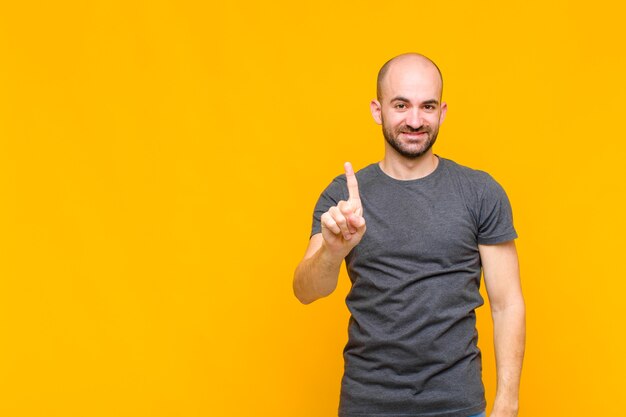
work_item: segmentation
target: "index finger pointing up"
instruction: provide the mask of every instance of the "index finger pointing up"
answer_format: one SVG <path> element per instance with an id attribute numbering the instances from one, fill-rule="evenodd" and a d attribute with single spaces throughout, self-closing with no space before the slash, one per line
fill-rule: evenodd
<path id="1" fill-rule="evenodd" d="M 349 200 L 355 200 L 360 201 L 360 199 L 357 180 L 354 172 L 350 162 L 346 162 L 344 165 L 349 195 Z"/>

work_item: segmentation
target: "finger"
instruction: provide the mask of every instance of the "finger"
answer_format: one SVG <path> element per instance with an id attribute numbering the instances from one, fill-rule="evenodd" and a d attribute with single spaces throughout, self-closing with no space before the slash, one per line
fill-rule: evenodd
<path id="1" fill-rule="evenodd" d="M 336 207 L 346 216 L 355 212 L 355 205 L 348 201 L 341 200 L 337 205 Z"/>
<path id="2" fill-rule="evenodd" d="M 353 234 L 354 233 L 355 233 L 361 228 L 365 225 L 365 220 L 362 216 L 352 215 L 348 217 L 348 223 L 354 230 Z"/>
<path id="3" fill-rule="evenodd" d="M 347 202 L 342 200 L 338 203 L 337 207 L 343 216 L 348 220 L 350 216 L 354 214 L 354 206 L 348 200 Z M 354 227 L 353 229 L 348 221 L 348 228 L 351 234 L 355 232 Z"/>
<path id="4" fill-rule="evenodd" d="M 363 236 L 366 230 L 366 223 L 364 218 L 363 217 L 359 217 L 359 219 L 356 233 L 361 235 L 362 236 Z"/>
<path id="5" fill-rule="evenodd" d="M 328 212 L 340 229 L 345 239 L 350 239 L 351 233 L 348 227 L 346 218 L 335 205 L 328 210 Z"/>
<path id="6" fill-rule="evenodd" d="M 321 217 L 321 226 L 330 230 L 333 234 L 337 235 L 341 234 L 341 231 L 339 227 L 328 212 L 325 212 Z"/>
<path id="7" fill-rule="evenodd" d="M 346 162 L 344 165 L 345 172 L 347 183 L 348 190 L 350 199 L 360 201 L 357 179 L 350 162 Z"/>

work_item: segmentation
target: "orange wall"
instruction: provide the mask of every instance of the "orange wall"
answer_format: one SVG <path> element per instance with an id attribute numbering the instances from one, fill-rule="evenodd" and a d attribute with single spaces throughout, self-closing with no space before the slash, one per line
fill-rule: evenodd
<path id="1" fill-rule="evenodd" d="M 513 206 L 528 314 L 528 337 L 520 417 L 618 416 L 626 369 L 624 333 L 626 276 L 624 272 L 624 82 L 623 22 L 615 2 L 433 2 L 325 1 L 310 2 L 102 1 L 82 2 L 4 2 L 0 20 L 0 416 L 296 416 L 336 416 L 348 313 L 344 303 L 349 281 L 343 272 L 336 293 L 309 306 L 300 305 L 291 292 L 292 274 L 306 247 L 312 210 L 318 195 L 349 159 L 357 169 L 381 158 L 383 138 L 368 113 L 378 67 L 392 55 L 415 50 L 432 57 L 442 68 L 449 111 L 434 152 L 458 162 L 490 172 L 506 189 Z M 495 382 L 489 309 L 478 311 L 488 400 L 492 405 Z"/>

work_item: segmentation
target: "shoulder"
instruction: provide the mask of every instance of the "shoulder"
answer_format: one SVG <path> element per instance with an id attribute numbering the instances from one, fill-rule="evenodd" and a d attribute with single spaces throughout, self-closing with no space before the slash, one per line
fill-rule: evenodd
<path id="1" fill-rule="evenodd" d="M 380 170 L 377 163 L 372 163 L 362 168 L 355 173 L 358 183 L 359 189 L 367 188 L 371 186 L 375 186 L 380 180 L 379 170 Z M 345 180 L 345 174 L 344 177 Z"/>
<path id="2" fill-rule="evenodd" d="M 321 197 L 327 197 L 336 202 L 337 201 L 344 199 L 344 192 L 343 190 L 347 188 L 347 183 L 346 179 L 345 174 L 335 176 L 332 180 L 321 193 Z"/>
<path id="3" fill-rule="evenodd" d="M 443 162 L 448 169 L 448 171 L 457 176 L 468 181 L 476 183 L 483 184 L 490 181 L 493 181 L 493 177 L 487 172 L 482 170 L 469 167 L 458 163 L 452 160 L 444 158 L 441 158 Z"/>
<path id="4" fill-rule="evenodd" d="M 462 188 L 472 190 L 480 194 L 487 188 L 499 187 L 499 185 L 495 179 L 486 171 L 469 167 L 458 163 L 449 159 L 443 158 L 441 159 L 447 169 L 448 173 L 457 181 Z"/>

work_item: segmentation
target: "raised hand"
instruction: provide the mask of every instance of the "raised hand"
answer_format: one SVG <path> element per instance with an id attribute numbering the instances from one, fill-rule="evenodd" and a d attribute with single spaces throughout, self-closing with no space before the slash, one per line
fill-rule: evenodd
<path id="1" fill-rule="evenodd" d="M 324 244 L 333 252 L 345 257 L 360 241 L 365 232 L 366 228 L 365 221 L 359 193 L 357 180 L 350 162 L 346 162 L 344 165 L 349 196 L 348 201 L 340 201 L 337 205 L 332 207 L 325 213 L 321 216 L 322 235 L 324 240 Z"/>

